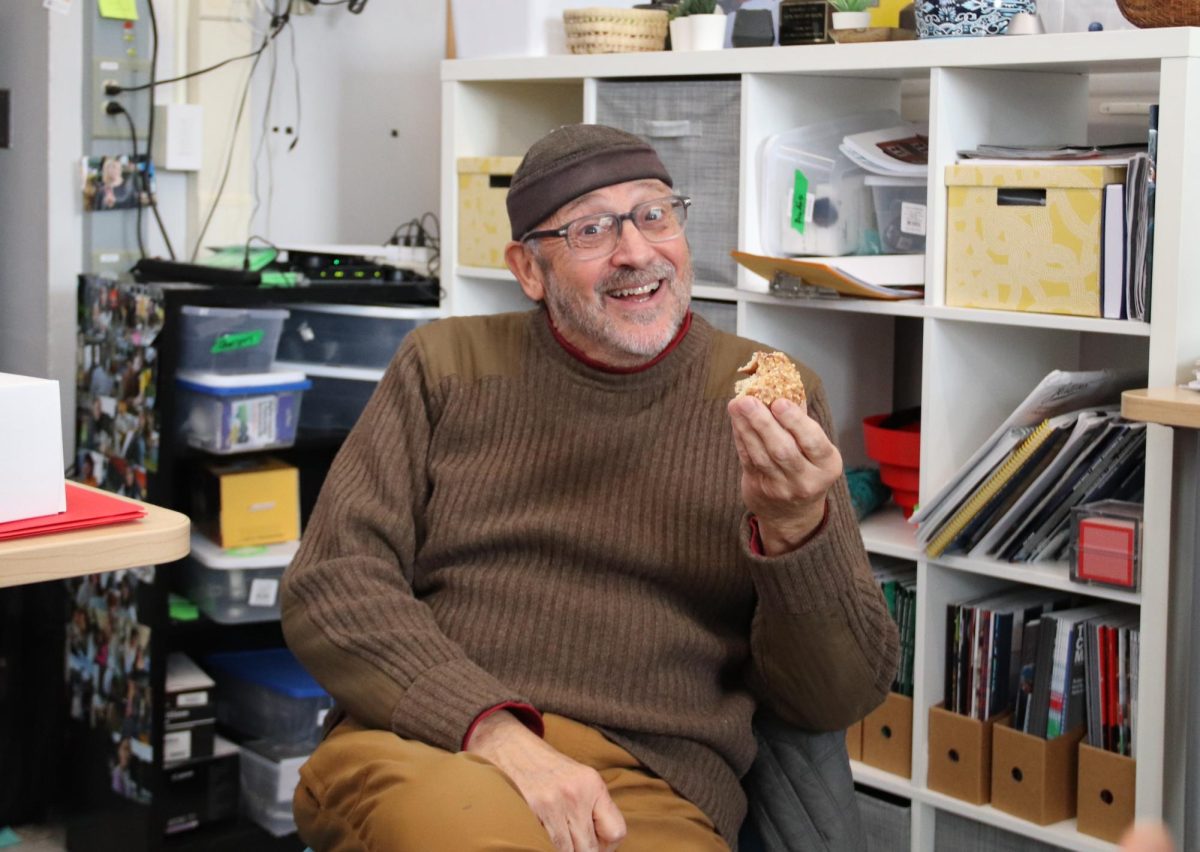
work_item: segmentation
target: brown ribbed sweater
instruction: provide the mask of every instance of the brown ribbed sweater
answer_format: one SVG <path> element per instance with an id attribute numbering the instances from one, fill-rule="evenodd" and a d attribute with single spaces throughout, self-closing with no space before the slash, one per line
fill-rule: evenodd
<path id="1" fill-rule="evenodd" d="M 478 713 L 506 701 L 520 701 L 597 727 L 705 811 L 733 844 L 746 807 L 739 780 L 755 756 L 751 719 L 758 701 L 808 729 L 836 730 L 863 716 L 883 698 L 892 680 L 897 658 L 897 635 L 869 569 L 844 479 L 831 491 L 827 522 L 794 553 L 766 559 L 749 550 L 749 520 L 740 501 L 740 470 L 726 409 L 738 368 L 759 345 L 715 330 L 699 316 L 668 357 L 644 371 L 617 375 L 586 366 L 557 343 L 541 310 L 526 313 L 441 320 L 410 333 L 334 463 L 283 589 L 283 625 L 288 644 L 345 711 L 364 724 L 455 751 Z M 826 397 L 818 379 L 803 367 L 811 414 L 831 433 Z"/>

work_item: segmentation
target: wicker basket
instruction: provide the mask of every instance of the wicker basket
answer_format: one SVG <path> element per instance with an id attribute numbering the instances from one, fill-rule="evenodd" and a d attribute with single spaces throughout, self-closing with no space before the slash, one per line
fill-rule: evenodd
<path id="1" fill-rule="evenodd" d="M 665 11 L 615 8 L 592 7 L 564 11 L 563 15 L 568 47 L 572 53 L 582 54 L 659 51 L 664 49 L 669 17 Z"/>
<path id="2" fill-rule="evenodd" d="M 1200 0 L 1117 0 L 1117 5 L 1122 14 L 1132 23 L 1139 28 L 1186 26 L 1200 26 Z"/>

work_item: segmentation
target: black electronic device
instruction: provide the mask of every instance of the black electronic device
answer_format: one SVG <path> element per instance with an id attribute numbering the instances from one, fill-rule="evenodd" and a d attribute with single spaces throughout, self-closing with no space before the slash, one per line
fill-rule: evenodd
<path id="1" fill-rule="evenodd" d="M 753 10 L 741 9 L 736 14 L 731 40 L 734 47 L 751 47 L 772 46 L 775 42 L 775 27 L 772 12 L 768 9 L 757 9 Z"/>
<path id="2" fill-rule="evenodd" d="M 261 273 L 257 271 L 224 268 L 178 261 L 170 261 L 157 258 L 142 258 L 134 265 L 132 272 L 135 279 L 140 282 L 177 282 L 219 285 L 232 285 L 258 287 L 261 283 Z"/>

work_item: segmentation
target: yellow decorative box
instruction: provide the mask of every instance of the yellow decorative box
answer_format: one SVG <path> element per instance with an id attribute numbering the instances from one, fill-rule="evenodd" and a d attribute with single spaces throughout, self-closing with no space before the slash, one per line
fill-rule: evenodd
<path id="1" fill-rule="evenodd" d="M 955 306 L 1101 317 L 1100 269 L 1104 185 L 1124 182 L 1125 167 L 1090 165 L 983 165 L 966 163 L 947 167 L 947 222 L 946 305 Z"/>
<path id="2" fill-rule="evenodd" d="M 458 262 L 465 266 L 505 268 L 504 248 L 511 237 L 510 224 L 505 204 L 505 200 L 512 176 L 521 161 L 521 157 L 511 156 L 458 158 L 457 165 L 459 201 Z"/>
<path id="3" fill-rule="evenodd" d="M 299 473 L 297 468 L 278 459 L 266 457 L 242 459 L 207 466 L 194 496 L 198 500 L 195 513 L 199 519 L 197 525 L 223 548 L 257 546 L 298 540 L 300 535 Z"/>

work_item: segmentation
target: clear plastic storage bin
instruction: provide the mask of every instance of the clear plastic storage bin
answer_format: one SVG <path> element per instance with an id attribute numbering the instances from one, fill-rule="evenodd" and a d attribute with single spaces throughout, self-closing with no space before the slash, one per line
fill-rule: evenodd
<path id="1" fill-rule="evenodd" d="M 870 191 L 865 184 L 866 172 L 854 165 L 838 148 L 846 135 L 896 125 L 900 117 L 893 111 L 883 110 L 845 116 L 822 123 L 802 126 L 770 137 L 764 141 L 760 156 L 760 232 L 765 251 L 772 256 L 835 256 L 860 253 L 865 249 L 865 229 L 869 227 L 871 206 Z"/>
<path id="2" fill-rule="evenodd" d="M 255 309 L 189 306 L 181 307 L 180 326 L 180 370 L 223 373 L 254 373 L 270 371 L 284 322 L 290 312 L 283 309 Z"/>
<path id="3" fill-rule="evenodd" d="M 185 594 L 207 616 L 218 623 L 231 624 L 279 620 L 279 587 L 283 572 L 297 552 L 299 543 L 295 541 L 281 544 L 223 549 L 202 534 L 193 531 L 191 538 L 191 551 L 180 575 Z"/>
<path id="4" fill-rule="evenodd" d="M 349 431 L 357 422 L 385 371 L 378 369 L 343 367 L 329 367 L 280 361 L 279 366 L 305 370 L 312 387 L 306 393 L 306 401 L 300 422 L 300 429 L 307 433 L 344 433 Z"/>
<path id="5" fill-rule="evenodd" d="M 300 781 L 299 769 L 311 753 L 311 749 L 301 746 L 290 746 L 267 740 L 256 740 L 241 744 L 240 787 L 242 811 L 253 821 L 275 836 L 282 836 L 296 830 L 292 808 L 293 793 Z"/>
<path id="6" fill-rule="evenodd" d="M 310 304 L 293 306 L 284 326 L 277 355 L 280 361 L 313 363 L 331 366 L 349 366 L 382 369 L 386 367 L 405 336 L 415 328 L 440 317 L 442 313 L 438 308 L 337 305 Z"/>
<path id="7" fill-rule="evenodd" d="M 924 253 L 926 237 L 926 218 L 927 180 L 918 178 L 871 175 L 866 177 L 865 182 L 872 192 L 876 225 L 880 240 L 882 251 L 889 254 Z"/>
<path id="8" fill-rule="evenodd" d="M 286 648 L 213 654 L 205 659 L 205 666 L 217 684 L 217 720 L 251 738 L 269 739 L 280 744 L 315 748 L 320 738 L 325 715 L 334 702 Z"/>
<path id="9" fill-rule="evenodd" d="M 311 385 L 302 372 L 281 372 L 229 375 L 210 373 L 180 372 L 176 377 L 179 398 L 177 408 L 180 419 L 179 434 L 188 445 L 214 453 L 226 454 L 292 446 L 300 420 L 302 395 Z"/>

